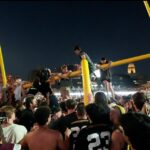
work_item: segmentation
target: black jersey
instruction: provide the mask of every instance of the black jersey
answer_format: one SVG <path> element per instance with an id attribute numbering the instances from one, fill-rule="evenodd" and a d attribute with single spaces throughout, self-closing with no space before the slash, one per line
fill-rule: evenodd
<path id="1" fill-rule="evenodd" d="M 39 92 L 37 88 L 32 87 L 28 90 L 27 94 L 30 94 L 35 95 Z"/>
<path id="2" fill-rule="evenodd" d="M 52 123 L 51 125 L 50 123 L 50 128 L 56 130 L 58 130 L 63 136 L 64 137 L 65 137 L 64 133 L 68 127 L 70 130 L 70 127 L 71 123 L 78 120 L 76 113 L 77 112 L 74 112 L 72 113 L 60 118 Z"/>
<path id="3" fill-rule="evenodd" d="M 91 125 L 86 128 L 85 128 L 82 130 L 80 132 L 76 141 L 75 150 L 110 150 L 111 138 L 112 129 L 111 127 L 107 125 L 102 124 L 100 125 Z"/>
<path id="4" fill-rule="evenodd" d="M 71 133 L 69 139 L 69 150 L 74 150 L 76 140 L 80 131 L 84 128 L 85 128 L 91 123 L 87 120 L 78 120 L 74 122 L 70 125 L 70 127 Z"/>

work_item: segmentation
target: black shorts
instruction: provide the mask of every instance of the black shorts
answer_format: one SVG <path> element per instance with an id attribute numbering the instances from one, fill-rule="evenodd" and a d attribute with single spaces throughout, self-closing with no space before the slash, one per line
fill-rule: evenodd
<path id="1" fill-rule="evenodd" d="M 101 82 L 106 81 L 111 82 L 111 79 L 101 79 Z"/>

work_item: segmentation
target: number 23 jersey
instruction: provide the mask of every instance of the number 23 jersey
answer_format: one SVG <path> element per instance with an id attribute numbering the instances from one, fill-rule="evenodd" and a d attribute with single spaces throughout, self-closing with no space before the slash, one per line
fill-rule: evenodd
<path id="1" fill-rule="evenodd" d="M 77 137 L 78 137 L 78 135 L 82 129 L 87 127 L 90 123 L 88 120 L 80 120 L 73 122 L 70 127 L 71 133 L 70 137 L 69 138 L 69 150 L 74 150 L 75 145 Z"/>
<path id="2" fill-rule="evenodd" d="M 112 128 L 110 126 L 102 124 L 98 124 L 100 125 L 91 125 L 86 128 L 82 129 L 79 134 L 76 142 L 75 149 L 76 150 L 110 150 L 111 140 Z"/>

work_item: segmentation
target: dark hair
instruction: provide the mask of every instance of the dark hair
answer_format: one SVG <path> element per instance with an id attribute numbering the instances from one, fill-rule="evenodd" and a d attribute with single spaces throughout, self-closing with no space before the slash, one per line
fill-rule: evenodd
<path id="1" fill-rule="evenodd" d="M 36 111 L 34 115 L 35 115 L 36 122 L 41 126 L 43 126 L 47 123 L 49 116 L 51 113 L 50 108 L 46 106 L 40 106 Z"/>
<path id="2" fill-rule="evenodd" d="M 75 109 L 76 105 L 77 105 L 76 101 L 73 99 L 68 99 L 66 102 L 66 108 L 69 109 Z"/>
<path id="3" fill-rule="evenodd" d="M 130 95 L 126 96 L 122 96 L 122 99 L 126 102 L 130 101 L 131 97 Z"/>
<path id="4" fill-rule="evenodd" d="M 60 107 L 63 113 L 67 113 L 66 102 L 61 102 L 60 105 Z"/>
<path id="5" fill-rule="evenodd" d="M 48 106 L 48 102 L 46 101 L 42 101 L 40 104 L 40 106 Z"/>
<path id="6" fill-rule="evenodd" d="M 120 119 L 121 126 L 123 127 L 124 131 L 126 136 L 128 136 L 129 140 L 131 143 L 134 149 L 139 150 L 149 150 L 150 148 L 150 118 L 147 116 L 143 114 L 139 113 L 129 113 L 122 115 Z"/>
<path id="7" fill-rule="evenodd" d="M 110 110 L 108 106 L 107 101 L 106 95 L 102 92 L 97 92 L 95 95 L 95 104 L 97 105 L 103 110 L 107 112 L 111 111 Z"/>
<path id="8" fill-rule="evenodd" d="M 95 95 L 95 103 L 98 104 L 104 103 L 107 104 L 107 100 L 106 95 L 102 92 L 97 92 Z"/>
<path id="9" fill-rule="evenodd" d="M 84 116 L 86 114 L 86 110 L 84 104 L 85 103 L 80 102 L 82 103 L 78 103 L 76 111 L 77 111 L 77 115 L 80 116 Z"/>
<path id="10" fill-rule="evenodd" d="M 60 106 L 58 105 L 54 105 L 51 109 L 53 114 L 54 114 L 62 110 Z"/>
<path id="11" fill-rule="evenodd" d="M 68 68 L 68 66 L 67 65 L 63 65 L 62 67 L 61 65 L 61 70 Z"/>
<path id="12" fill-rule="evenodd" d="M 78 50 L 81 51 L 81 49 L 77 44 L 74 48 L 74 51 Z"/>
<path id="13" fill-rule="evenodd" d="M 146 97 L 144 93 L 140 92 L 135 93 L 132 97 L 135 105 L 139 110 L 142 110 L 143 106 L 144 105 L 146 101 Z"/>
<path id="14" fill-rule="evenodd" d="M 40 80 L 40 82 L 45 82 L 47 79 L 48 81 L 48 79 L 50 76 L 49 70 L 46 68 L 45 68 L 41 70 L 39 74 Z"/>
<path id="15" fill-rule="evenodd" d="M 102 62 L 103 61 L 107 59 L 104 57 L 101 58 Z"/>
<path id="16" fill-rule="evenodd" d="M 25 98 L 25 105 L 28 110 L 30 108 L 30 104 L 32 104 L 32 100 L 34 99 L 34 96 L 29 96 Z"/>
<path id="17" fill-rule="evenodd" d="M 95 124 L 105 123 L 109 120 L 105 119 L 107 115 L 104 110 L 99 107 L 99 106 L 94 103 L 90 104 L 86 106 L 86 111 L 91 120 L 91 121 Z"/>

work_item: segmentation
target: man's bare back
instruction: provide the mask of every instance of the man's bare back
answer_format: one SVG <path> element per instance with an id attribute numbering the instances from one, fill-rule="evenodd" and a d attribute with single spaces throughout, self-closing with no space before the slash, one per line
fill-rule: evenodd
<path id="1" fill-rule="evenodd" d="M 64 145 L 63 139 L 60 133 L 56 131 L 49 129 L 47 128 L 49 127 L 40 127 L 31 132 L 27 134 L 25 138 L 23 139 L 21 143 L 22 147 L 22 148 L 26 148 L 27 147 L 31 150 L 58 150 L 56 149 L 62 150 L 66 150 L 65 143 Z"/>

